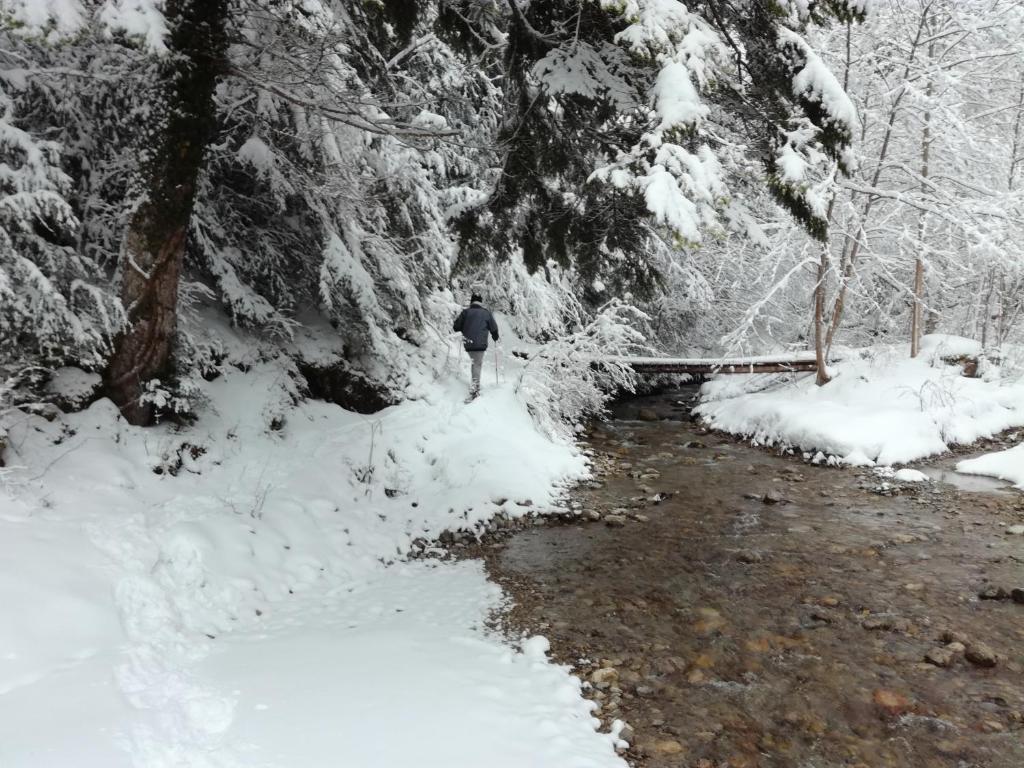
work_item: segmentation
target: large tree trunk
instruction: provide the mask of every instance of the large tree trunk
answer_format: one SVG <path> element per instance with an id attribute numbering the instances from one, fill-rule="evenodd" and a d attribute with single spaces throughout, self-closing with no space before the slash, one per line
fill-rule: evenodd
<path id="1" fill-rule="evenodd" d="M 143 148 L 148 159 L 143 170 L 147 196 L 130 221 L 121 266 L 121 299 L 127 311 L 129 326 L 115 341 L 114 350 L 104 374 L 105 391 L 130 423 L 144 425 L 153 421 L 153 407 L 141 400 L 147 380 L 166 377 L 171 371 L 173 344 L 176 330 L 178 286 L 197 181 L 208 141 L 215 124 L 214 87 L 226 64 L 228 0 L 166 0 L 165 13 L 169 29 L 168 52 L 161 61 L 155 122 Z"/>

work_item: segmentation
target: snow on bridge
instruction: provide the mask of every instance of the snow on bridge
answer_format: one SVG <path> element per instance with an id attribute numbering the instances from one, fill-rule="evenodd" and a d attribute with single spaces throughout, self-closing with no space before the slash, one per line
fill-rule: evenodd
<path id="1" fill-rule="evenodd" d="M 615 357 L 604 358 L 601 362 L 626 363 L 638 374 L 745 374 L 816 371 L 818 367 L 814 351 L 807 352 L 778 353 L 770 355 L 723 358 Z M 835 362 L 838 358 L 832 357 L 829 362 Z"/>

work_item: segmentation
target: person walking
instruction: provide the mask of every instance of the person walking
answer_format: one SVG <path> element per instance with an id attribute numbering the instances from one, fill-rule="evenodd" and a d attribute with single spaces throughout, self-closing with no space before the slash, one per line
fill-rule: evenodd
<path id="1" fill-rule="evenodd" d="M 462 333 L 464 347 L 471 359 L 471 384 L 469 398 L 471 400 L 478 396 L 480 389 L 480 380 L 484 356 L 488 346 L 488 334 L 497 342 L 499 337 L 497 324 L 491 312 L 482 305 L 482 296 L 477 292 L 472 292 L 469 307 L 462 310 L 453 323 L 453 330 Z"/>

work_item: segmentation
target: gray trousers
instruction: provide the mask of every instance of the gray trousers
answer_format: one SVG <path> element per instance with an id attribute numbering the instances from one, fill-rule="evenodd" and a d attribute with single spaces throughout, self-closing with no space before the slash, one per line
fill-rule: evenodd
<path id="1" fill-rule="evenodd" d="M 479 392 L 481 374 L 485 353 L 485 351 L 468 351 L 471 361 L 471 392 L 475 393 Z"/>

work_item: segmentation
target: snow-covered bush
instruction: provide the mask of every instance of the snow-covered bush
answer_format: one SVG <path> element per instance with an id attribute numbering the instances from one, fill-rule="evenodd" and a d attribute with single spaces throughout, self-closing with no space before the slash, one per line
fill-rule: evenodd
<path id="1" fill-rule="evenodd" d="M 563 434 L 579 425 L 586 417 L 602 413 L 608 401 L 618 393 L 634 391 L 638 379 L 631 367 L 615 357 L 646 353 L 646 336 L 639 328 L 650 319 L 637 309 L 616 300 L 602 307 L 590 321 L 574 332 L 562 336 L 546 344 L 525 366 L 516 385 L 517 394 L 524 400 L 531 415 L 545 431 L 552 435 Z"/>
<path id="2" fill-rule="evenodd" d="M 578 297 L 579 290 L 572 271 L 561 269 L 557 264 L 549 263 L 544 270 L 531 274 L 527 268 L 520 251 L 515 251 L 508 258 L 492 261 L 457 280 L 457 297 L 467 296 L 474 291 L 479 292 L 490 309 L 504 313 L 518 336 L 528 340 L 542 342 L 556 337 L 569 328 L 583 324 L 586 313 Z"/>

